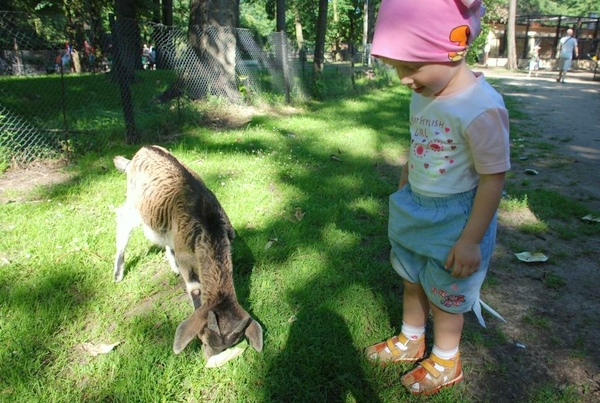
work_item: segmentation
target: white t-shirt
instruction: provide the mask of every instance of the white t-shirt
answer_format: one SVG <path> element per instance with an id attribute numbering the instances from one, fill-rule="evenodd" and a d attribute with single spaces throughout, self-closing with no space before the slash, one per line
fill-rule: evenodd
<path id="1" fill-rule="evenodd" d="M 560 56 L 561 58 L 572 59 L 573 57 L 573 53 L 575 48 L 578 44 L 576 39 L 571 36 L 567 36 L 560 39 Z"/>
<path id="2" fill-rule="evenodd" d="M 478 185 L 479 174 L 494 174 L 508 171 L 510 167 L 510 151 L 508 114 L 501 96 L 484 78 L 482 74 L 477 74 L 476 83 L 460 92 L 448 96 L 424 97 L 418 94 L 413 94 L 410 106 L 411 147 L 408 160 L 409 168 L 409 180 L 412 190 L 423 195 L 433 197 L 443 197 L 471 190 Z"/>

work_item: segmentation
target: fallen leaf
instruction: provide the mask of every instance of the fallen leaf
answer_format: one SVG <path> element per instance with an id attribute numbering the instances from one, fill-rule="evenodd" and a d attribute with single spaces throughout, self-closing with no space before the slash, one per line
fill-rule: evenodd
<path id="1" fill-rule="evenodd" d="M 520 253 L 516 253 L 515 256 L 520 260 L 524 262 L 544 262 L 548 260 L 547 256 L 541 253 L 522 252 Z"/>
<path id="2" fill-rule="evenodd" d="M 96 356 L 100 354 L 106 354 L 112 351 L 115 347 L 122 342 L 118 342 L 111 344 L 103 344 L 105 343 L 95 344 L 90 342 L 86 342 L 82 344 L 83 350 L 87 352 L 92 356 Z"/>
<path id="3" fill-rule="evenodd" d="M 298 208 L 295 210 L 295 214 L 294 214 L 297 221 L 301 221 L 303 218 L 305 214 L 306 213 L 299 208 Z"/>
<path id="4" fill-rule="evenodd" d="M 586 221 L 592 222 L 596 222 L 600 223 L 600 217 L 593 216 L 592 214 L 588 214 L 581 218 L 581 220 Z"/>
<path id="5" fill-rule="evenodd" d="M 270 239 L 267 243 L 265 247 L 265 249 L 269 249 L 272 245 L 278 242 L 278 238 L 272 238 L 274 239 Z"/>
<path id="6" fill-rule="evenodd" d="M 248 341 L 244 339 L 243 341 L 236 345 L 231 347 L 216 355 L 211 356 L 207 361 L 205 365 L 208 368 L 220 367 L 229 361 L 235 358 L 244 352 L 248 345 Z"/>

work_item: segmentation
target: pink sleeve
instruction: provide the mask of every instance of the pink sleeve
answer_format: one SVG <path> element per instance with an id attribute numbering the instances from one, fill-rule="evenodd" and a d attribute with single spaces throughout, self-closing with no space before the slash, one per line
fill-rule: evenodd
<path id="1" fill-rule="evenodd" d="M 508 171 L 510 168 L 510 153 L 509 130 L 508 114 L 505 108 L 495 108 L 486 111 L 473 120 L 466 130 L 466 136 L 471 148 L 476 170 L 479 174 L 494 174 Z"/>

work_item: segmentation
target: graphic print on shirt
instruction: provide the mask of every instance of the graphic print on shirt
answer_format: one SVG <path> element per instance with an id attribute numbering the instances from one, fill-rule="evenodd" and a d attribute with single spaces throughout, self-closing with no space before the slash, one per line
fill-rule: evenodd
<path id="1" fill-rule="evenodd" d="M 411 164 L 410 169 L 415 169 L 423 172 L 428 176 L 435 178 L 445 174 L 451 167 L 454 162 L 453 156 L 457 154 L 457 146 L 454 142 L 452 131 L 444 122 L 437 120 L 426 119 L 422 117 L 416 116 L 411 119 L 412 132 L 411 141 L 411 152 L 415 158 Z"/>

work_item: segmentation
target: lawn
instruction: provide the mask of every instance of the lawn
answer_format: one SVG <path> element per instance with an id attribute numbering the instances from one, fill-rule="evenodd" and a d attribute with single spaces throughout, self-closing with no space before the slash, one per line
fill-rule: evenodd
<path id="1" fill-rule="evenodd" d="M 235 285 L 241 305 L 264 327 L 264 350 L 259 353 L 250 348 L 221 368 L 206 368 L 199 341 L 193 341 L 179 356 L 173 353 L 172 344 L 176 326 L 193 312 L 181 279 L 171 272 L 162 250 L 153 246 L 136 230 L 127 250 L 125 278 L 121 283 L 114 283 L 112 274 L 115 249 L 115 208 L 125 200 L 125 177 L 113 167 L 112 157 L 119 154 L 131 157 L 137 146 L 112 146 L 100 154 L 89 153 L 73 161 L 68 182 L 36 189 L 23 199 L 0 208 L 0 402 L 419 402 L 423 399 L 409 395 L 397 381 L 410 366 L 375 367 L 362 358 L 363 348 L 400 331 L 402 286 L 388 262 L 387 217 L 388 195 L 396 189 L 401 166 L 409 141 L 407 122 L 409 95 L 407 89 L 392 87 L 353 97 L 314 104 L 294 112 L 255 116 L 246 126 L 232 130 L 189 129 L 173 143 L 161 143 L 200 175 L 226 210 L 237 232 L 233 247 Z M 465 333 L 465 342 L 479 349 L 505 341 L 501 334 L 476 327 Z M 476 402 L 476 392 L 461 385 L 427 399 L 432 402 Z M 95 356 L 85 349 L 90 343 L 97 346 L 118 344 L 109 352 Z M 472 365 L 465 366 L 466 376 L 486 369 Z M 508 207 L 521 208 L 518 199 Z M 553 389 L 545 386 L 538 395 Z"/>
<path id="2" fill-rule="evenodd" d="M 70 168 L 73 178 L 66 183 L 33 191 L 24 202 L 6 204 L 0 211 L 0 315 L 0 399 L 11 401 L 244 401 L 374 401 L 377 371 L 361 361 L 361 348 L 390 334 L 398 324 L 398 288 L 380 287 L 396 280 L 388 269 L 386 227 L 387 197 L 397 182 L 400 161 L 409 139 L 405 125 L 387 125 L 396 116 L 405 114 L 408 94 L 402 89 L 322 104 L 287 117 L 258 117 L 239 130 L 216 132 L 196 127 L 174 144 L 162 144 L 201 175 L 223 204 L 238 234 L 233 246 L 236 289 L 242 305 L 265 327 L 265 347 L 261 354 L 249 349 L 239 358 L 218 369 L 205 368 L 200 343 L 194 342 L 181 355 L 174 355 L 171 347 L 176 326 L 192 312 L 180 279 L 170 272 L 161 250 L 150 245 L 139 230 L 133 237 L 126 254 L 127 265 L 124 282 L 117 284 L 112 281 L 115 229 L 114 208 L 124 202 L 125 178 L 111 164 L 115 154 L 133 155 L 137 147 L 123 147 L 81 157 Z M 120 342 L 109 354 L 93 356 L 83 349 L 84 343 L 111 344 Z"/>

